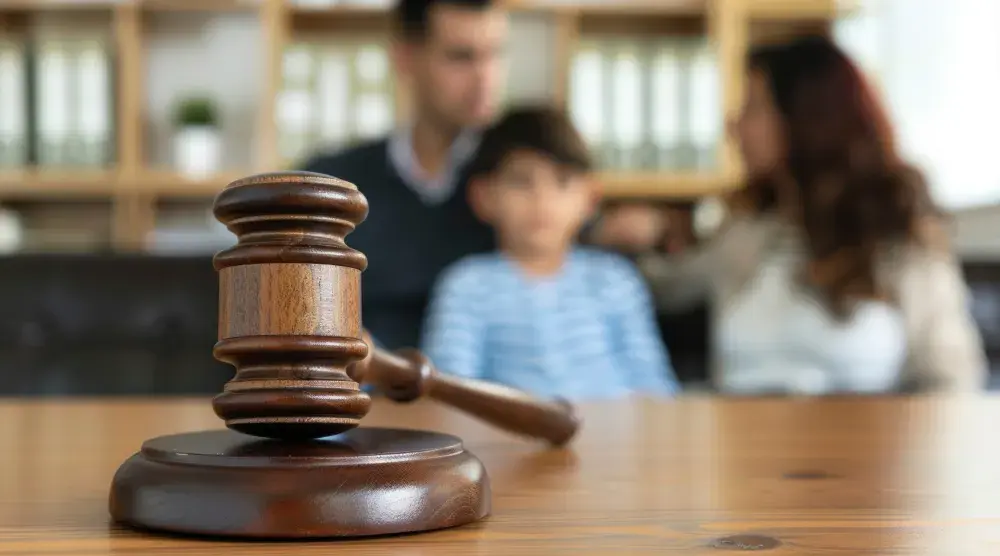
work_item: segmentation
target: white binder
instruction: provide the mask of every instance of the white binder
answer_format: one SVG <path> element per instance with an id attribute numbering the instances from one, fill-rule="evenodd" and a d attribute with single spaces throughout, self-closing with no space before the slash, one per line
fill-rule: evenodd
<path id="1" fill-rule="evenodd" d="M 21 167 L 27 163 L 27 126 L 26 73 L 25 54 L 23 44 L 13 40 L 0 39 L 0 169 Z"/>
<path id="2" fill-rule="evenodd" d="M 668 170 L 680 168 L 680 153 L 678 147 L 682 139 L 683 97 L 681 93 L 682 79 L 678 48 L 674 40 L 654 42 L 649 70 L 650 74 L 651 142 L 655 150 L 655 159 L 653 163 L 653 170 Z"/>
<path id="3" fill-rule="evenodd" d="M 690 139 L 694 151 L 693 167 L 698 170 L 711 170 L 716 166 L 718 147 L 722 132 L 724 117 L 722 111 L 719 69 L 715 53 L 708 41 L 703 41 L 693 49 L 689 67 L 690 77 L 689 81 L 690 91 L 689 121 Z"/>

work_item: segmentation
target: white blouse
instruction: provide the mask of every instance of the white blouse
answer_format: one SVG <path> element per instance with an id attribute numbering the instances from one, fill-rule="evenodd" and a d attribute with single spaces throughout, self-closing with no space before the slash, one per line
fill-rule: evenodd
<path id="1" fill-rule="evenodd" d="M 802 259 L 792 250 L 787 248 L 768 254 L 758 269 L 758 273 L 739 294 L 717 310 L 721 320 L 715 329 L 717 356 L 714 384 L 721 392 L 735 394 L 793 394 L 816 395 L 840 393 L 859 393 L 874 394 L 892 391 L 898 386 L 906 363 L 907 345 L 905 322 L 900 312 L 889 304 L 873 301 L 860 303 L 847 321 L 838 320 L 795 280 Z"/>
<path id="2" fill-rule="evenodd" d="M 889 393 L 900 386 L 926 392 L 975 393 L 984 388 L 988 374 L 982 340 L 969 311 L 968 294 L 959 263 L 952 253 L 906 244 L 883 247 L 875 261 L 876 279 L 893 295 L 895 303 L 864 302 L 858 305 L 852 318 L 844 322 L 836 320 L 795 280 L 803 257 L 797 233 L 770 217 L 734 217 L 703 247 L 683 254 L 667 256 L 650 254 L 640 258 L 639 265 L 649 281 L 660 309 L 678 312 L 711 300 L 714 344 L 710 375 L 716 388 L 732 393 L 800 392 L 807 393 Z"/>

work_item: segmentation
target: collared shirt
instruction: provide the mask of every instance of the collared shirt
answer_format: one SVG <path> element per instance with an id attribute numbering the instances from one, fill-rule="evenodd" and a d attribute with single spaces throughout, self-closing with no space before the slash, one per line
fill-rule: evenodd
<path id="1" fill-rule="evenodd" d="M 449 267 L 437 283 L 427 318 L 422 347 L 427 356 L 445 372 L 502 383 L 543 397 L 576 400 L 619 398 L 630 394 L 669 395 L 679 389 L 655 320 L 655 313 L 647 287 L 633 265 L 623 257 L 583 248 L 572 250 L 559 274 L 542 280 L 528 277 L 503 254 L 473 255 Z"/>
<path id="2" fill-rule="evenodd" d="M 429 176 L 417 160 L 413 146 L 413 128 L 404 128 L 395 133 L 389 138 L 388 152 L 390 161 L 402 178 L 405 184 L 418 195 L 425 204 L 430 205 L 440 204 L 451 198 L 459 184 L 458 183 L 460 169 L 472 159 L 479 145 L 480 137 L 478 132 L 471 130 L 465 131 L 458 136 L 452 145 L 443 171 L 438 176 Z"/>

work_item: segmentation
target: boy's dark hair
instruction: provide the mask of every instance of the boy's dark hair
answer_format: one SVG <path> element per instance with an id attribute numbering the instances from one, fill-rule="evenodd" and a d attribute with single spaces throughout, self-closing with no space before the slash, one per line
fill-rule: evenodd
<path id="1" fill-rule="evenodd" d="M 559 164 L 581 172 L 589 172 L 592 168 L 592 163 L 587 145 L 565 112 L 550 106 L 519 107 L 508 112 L 484 133 L 478 151 L 470 167 L 470 173 L 474 177 L 495 173 L 510 154 L 519 150 L 528 150 L 548 156 Z"/>
<path id="2" fill-rule="evenodd" d="M 400 35 L 406 40 L 420 41 L 426 37 L 430 26 L 430 14 L 435 6 L 445 6 L 472 9 L 485 9 L 494 5 L 494 1 L 490 0 L 399 0 L 394 11 L 394 19 Z"/>

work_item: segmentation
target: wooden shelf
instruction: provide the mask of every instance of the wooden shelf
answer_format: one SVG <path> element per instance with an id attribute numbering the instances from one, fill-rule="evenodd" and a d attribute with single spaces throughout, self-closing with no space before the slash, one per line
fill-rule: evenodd
<path id="1" fill-rule="evenodd" d="M 609 1 L 599 0 L 568 2 L 557 0 L 511 0 L 508 7 L 517 11 L 533 11 L 595 15 L 620 16 L 672 15 L 685 16 L 707 14 L 716 0 L 625 0 Z M 745 0 L 750 17 L 783 20 L 820 19 L 830 19 L 859 9 L 860 0 Z"/>
<path id="2" fill-rule="evenodd" d="M 595 177 L 602 188 L 604 199 L 634 199 L 647 198 L 670 199 L 688 199 L 722 194 L 733 189 L 737 185 L 719 174 L 707 173 L 663 173 L 650 172 L 646 173 L 600 173 Z"/>
<path id="3" fill-rule="evenodd" d="M 289 11 L 292 30 L 327 36 L 335 34 L 357 34 L 388 33 L 391 29 L 391 22 L 386 11 L 375 7 L 353 6 L 335 6 L 330 8 L 316 7 L 297 7 Z"/>
<path id="4" fill-rule="evenodd" d="M 510 10 L 516 12 L 524 12 L 619 15 L 623 14 L 636 15 L 688 15 L 705 13 L 710 0 L 639 0 L 593 1 L 572 2 L 545 0 L 510 0 L 505 6 Z M 289 4 L 288 8 L 290 12 L 298 14 L 355 15 L 374 15 L 387 16 L 390 12 L 389 7 L 342 4 L 323 6 Z"/>
<path id="5" fill-rule="evenodd" d="M 158 210 L 174 201 L 208 202 L 231 181 L 258 171 L 279 168 L 277 100 L 282 80 L 282 61 L 286 45 L 316 32 L 328 37 L 355 33 L 386 36 L 391 29 L 388 7 L 356 5 L 302 6 L 287 0 L 0 0 L 0 30 L 18 32 L 51 18 L 43 12 L 61 12 L 55 19 L 70 17 L 74 24 L 87 12 L 108 15 L 114 41 L 116 167 L 102 171 L 44 170 L 0 171 L 0 200 L 85 204 L 84 199 L 110 203 L 112 244 L 119 250 L 142 250 L 149 233 L 155 229 Z M 223 172 L 206 179 L 188 179 L 168 169 L 153 168 L 154 160 L 167 165 L 166 158 L 147 153 L 147 98 L 149 90 L 161 91 L 148 73 L 149 44 L 159 12 L 237 13 L 237 17 L 247 19 L 246 12 L 254 12 L 259 20 L 262 44 L 254 66 L 261 72 L 254 128 L 240 134 L 253 139 L 253 156 L 226 163 L 238 167 L 254 165 L 254 170 Z M 555 103 L 566 103 L 570 59 L 582 35 L 689 34 L 708 36 L 716 44 L 723 92 L 719 110 L 734 111 L 741 103 L 746 49 L 757 39 L 822 27 L 833 18 L 857 10 L 858 0 L 509 0 L 504 4 L 513 11 L 537 14 L 554 28 L 550 67 L 557 77 L 550 93 Z M 608 199 L 690 199 L 730 192 L 739 182 L 738 155 L 728 142 L 723 149 L 718 173 L 606 172 L 597 176 Z M 166 16 L 162 19 L 183 21 L 196 18 Z M 397 113 L 406 114 L 399 97 Z"/>
<path id="6" fill-rule="evenodd" d="M 194 179 L 169 171 L 145 171 L 135 178 L 130 179 L 113 170 L 103 171 L 86 170 L 82 171 L 59 170 L 0 171 L 0 200 L 17 199 L 38 199 L 72 197 L 109 197 L 117 195 L 141 195 L 153 198 L 166 197 L 212 197 L 233 181 L 253 173 L 252 171 L 238 172 L 226 172 L 203 179 Z"/>
<path id="7" fill-rule="evenodd" d="M 682 16 L 705 15 L 709 10 L 714 0 L 599 0 L 570 2 L 558 0 L 510 0 L 507 4 L 508 9 L 517 12 L 533 12 L 565 14 L 617 16 Z M 858 9 L 858 0 L 847 1 L 841 0 L 746 0 L 751 17 L 785 20 L 832 18 Z M 345 5 L 318 6 L 289 4 L 288 9 L 292 14 L 304 14 L 385 16 L 389 14 L 389 9 L 383 6 Z M 142 0 L 148 2 L 177 3 L 187 3 L 189 0 Z M 240 0 L 228 0 L 228 3 L 240 3 Z M 251 3 L 255 0 L 244 0 Z"/>
<path id="8" fill-rule="evenodd" d="M 692 173 L 648 172 L 626 173 L 604 172 L 595 177 L 601 185 L 605 196 L 609 198 L 644 198 L 655 197 L 677 199 L 716 195 L 727 191 L 735 186 L 720 175 L 709 173 Z M 146 172 L 139 178 L 137 191 L 160 198 L 168 197 L 179 198 L 206 198 L 213 197 L 231 182 L 254 173 L 249 170 L 245 172 L 227 172 L 204 179 L 191 179 L 169 171 Z"/>
<path id="9" fill-rule="evenodd" d="M 169 171 L 147 171 L 140 176 L 136 189 L 144 193 L 160 198 L 168 197 L 181 198 L 203 198 L 214 197 L 231 182 L 254 173 L 248 170 L 243 172 L 225 172 L 202 179 L 194 179 Z"/>
<path id="10" fill-rule="evenodd" d="M 713 0 L 648 0 L 586 1 L 568 2 L 556 0 L 510 0 L 507 7 L 514 11 L 617 15 L 682 15 L 705 14 Z M 107 9 L 132 4 L 147 9 L 171 11 L 219 11 L 256 9 L 269 0 L 3 0 L 0 4 L 0 11 L 24 11 Z M 827 18 L 835 17 L 859 9 L 859 0 L 746 0 L 752 17 L 788 20 Z M 344 15 L 386 15 L 389 11 L 387 7 L 357 5 L 310 6 L 288 3 L 287 8 L 290 13 Z"/>
<path id="11" fill-rule="evenodd" d="M 343 5 L 319 6 L 308 5 L 290 4 L 288 8 L 291 13 L 296 14 L 312 14 L 352 16 L 356 15 L 375 16 L 388 16 L 390 12 L 387 7 L 377 6 L 355 5 Z"/>
<path id="12" fill-rule="evenodd" d="M 116 171 L 82 170 L 26 170 L 22 171 L 0 171 L 0 199 L 23 199 L 108 196 L 114 195 L 118 191 L 119 179 Z"/>
<path id="13" fill-rule="evenodd" d="M 584 11 L 571 16 L 577 20 L 579 36 L 599 36 L 603 35 L 660 37 L 667 36 L 704 36 L 707 30 L 704 13 L 700 12 L 682 13 L 678 12 L 622 13 L 596 13 Z"/>
<path id="14" fill-rule="evenodd" d="M 204 198 L 213 197 L 231 182 L 254 173 L 249 170 L 242 172 L 226 172 L 203 179 L 194 179 L 166 170 L 144 172 L 134 179 L 126 179 L 114 171 L 31 171 L 0 171 L 0 199 L 70 197 L 86 196 L 93 197 L 135 194 L 157 198 Z M 604 172 L 596 176 L 606 196 L 612 198 L 658 197 L 685 198 L 717 194 L 727 190 L 726 180 L 719 175 L 707 173 L 664 173 L 650 172 L 624 173 Z"/>
<path id="15" fill-rule="evenodd" d="M 263 0 L 134 0 L 142 10 L 162 12 L 216 12 L 239 11 L 250 11 L 259 9 Z"/>
<path id="16" fill-rule="evenodd" d="M 134 6 L 144 9 L 163 11 L 217 11 L 250 10 L 258 9 L 264 0 L 0 0 L 0 12 L 8 11 L 87 10 Z"/>
<path id="17" fill-rule="evenodd" d="M 569 2 L 556 0 L 514 0 L 508 4 L 513 11 L 525 11 L 565 13 L 587 15 L 691 15 L 705 14 L 710 0 L 619 0 L 611 2 L 593 0 L 585 1 Z"/>
<path id="18" fill-rule="evenodd" d="M 860 0 L 750 0 L 749 5 L 750 16 L 755 19 L 765 19 L 775 21 L 827 20 L 846 15 L 854 12 L 860 8 Z"/>
<path id="19" fill-rule="evenodd" d="M 92 10 L 96 9 L 100 10 L 113 8 L 122 2 L 114 0 L 2 0 L 0 3 L 0 13 L 8 11 L 43 11 L 56 10 L 71 11 Z"/>

